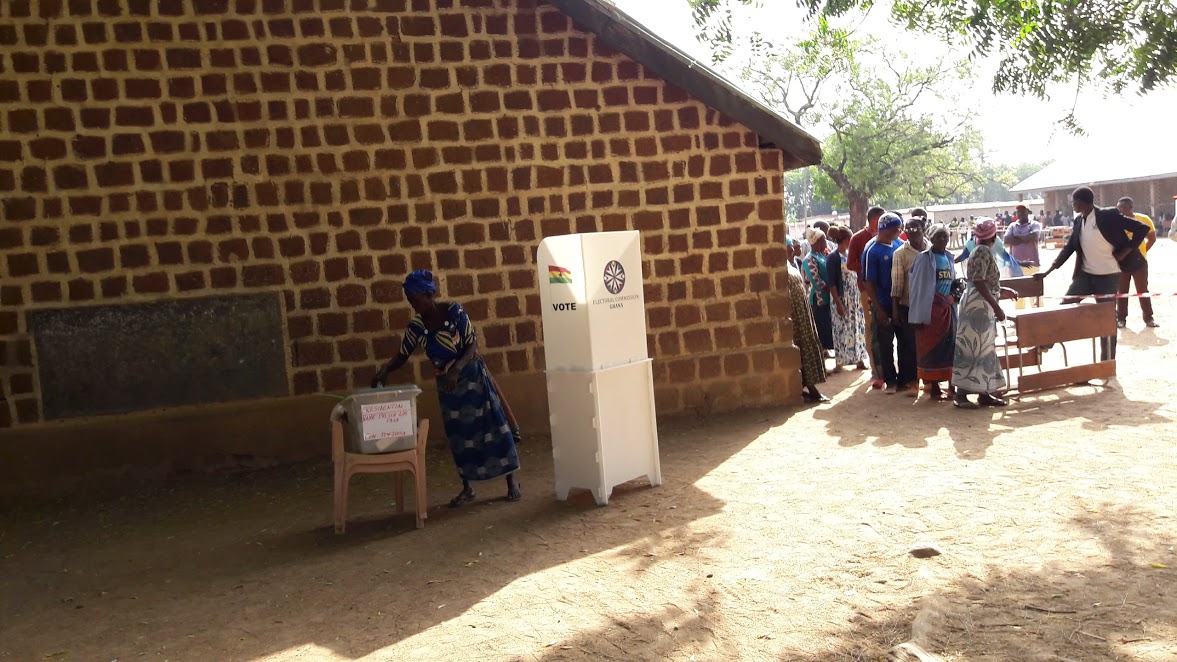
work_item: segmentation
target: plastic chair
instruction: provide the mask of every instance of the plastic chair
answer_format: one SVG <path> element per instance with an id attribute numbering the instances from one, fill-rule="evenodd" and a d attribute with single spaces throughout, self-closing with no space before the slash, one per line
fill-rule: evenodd
<path id="1" fill-rule="evenodd" d="M 331 413 L 332 456 L 334 465 L 334 529 L 337 534 L 345 533 L 348 499 L 348 486 L 352 476 L 361 473 L 383 473 L 394 472 L 394 486 L 397 514 L 405 511 L 404 472 L 412 473 L 415 485 L 416 528 L 423 528 L 427 517 L 426 474 L 425 451 L 429 425 L 428 419 L 420 419 L 418 423 L 416 444 L 415 448 L 398 452 L 382 454 L 362 454 L 346 452 L 342 421 L 345 415 L 343 408 L 337 406 Z"/>

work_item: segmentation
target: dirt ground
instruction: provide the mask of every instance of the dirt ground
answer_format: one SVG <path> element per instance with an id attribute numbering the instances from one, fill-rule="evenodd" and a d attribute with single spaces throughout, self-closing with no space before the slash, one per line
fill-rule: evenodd
<path id="1" fill-rule="evenodd" d="M 336 537 L 330 530 L 331 472 L 326 461 L 222 478 L 189 479 L 128 497 L 13 509 L 0 515 L 0 660 L 880 660 L 888 646 L 911 639 L 953 661 L 1090 660 L 1177 661 L 1177 434 L 1173 430 L 1177 316 L 1174 297 L 1156 300 L 1160 330 L 1145 329 L 1134 301 L 1129 328 L 1121 333 L 1119 385 L 1115 388 L 1078 387 L 1023 398 L 1004 410 L 958 411 L 947 405 L 870 392 L 862 373 L 836 374 L 825 387 L 835 401 L 815 408 L 763 410 L 665 424 L 661 432 L 663 486 L 626 485 L 601 509 L 583 492 L 563 504 L 553 498 L 550 445 L 530 438 L 522 447 L 524 501 L 505 504 L 502 483 L 479 485 L 480 503 L 456 511 L 443 506 L 458 488 L 444 449 L 431 449 L 429 524 L 415 531 L 411 514 L 390 515 L 391 479 L 362 475 L 353 482 L 350 532 Z M 1163 239 L 1152 254 L 1154 291 L 1177 292 L 1177 244 Z M 937 544 L 944 554 L 920 561 L 907 552 L 920 541 Z M 1052 291 L 1066 286 L 1070 271 L 1050 277 Z"/>

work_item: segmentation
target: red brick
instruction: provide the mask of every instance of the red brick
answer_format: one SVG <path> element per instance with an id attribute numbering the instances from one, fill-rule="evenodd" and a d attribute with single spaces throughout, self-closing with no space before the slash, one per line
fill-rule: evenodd
<path id="1" fill-rule="evenodd" d="M 293 343 L 292 348 L 292 362 L 294 366 L 305 366 L 328 365 L 334 363 L 334 346 L 332 342 L 319 340 L 300 340 Z"/>
<path id="2" fill-rule="evenodd" d="M 149 293 L 164 293 L 168 291 L 170 286 L 170 280 L 168 276 L 165 272 L 154 272 L 149 274 L 137 275 L 132 278 L 132 284 L 136 293 L 144 294 Z"/>
<path id="3" fill-rule="evenodd" d="M 732 316 L 732 308 L 730 303 L 725 302 L 710 303 L 705 306 L 705 317 L 708 322 L 716 322 L 729 321 Z"/>
<path id="4" fill-rule="evenodd" d="M 688 353 L 695 354 L 702 354 L 714 351 L 714 346 L 709 329 L 696 329 L 687 331 L 683 333 L 683 343 Z"/>
<path id="5" fill-rule="evenodd" d="M 294 374 L 293 381 L 294 395 L 300 395 L 316 393 L 320 391 L 319 380 L 317 372 L 312 370 L 308 371 L 301 371 Z"/>
<path id="6" fill-rule="evenodd" d="M 96 249 L 84 250 L 77 253 L 77 262 L 80 270 L 85 273 L 95 273 L 113 270 L 115 264 L 113 248 L 98 248 Z"/>
<path id="7" fill-rule="evenodd" d="M 348 334 L 348 325 L 349 319 L 347 313 L 337 312 L 327 312 L 318 314 L 316 320 L 317 333 L 321 336 L 336 337 Z"/>
<path id="8" fill-rule="evenodd" d="M 245 287 L 257 287 L 286 284 L 286 275 L 285 270 L 281 265 L 273 264 L 266 265 L 247 265 L 242 268 L 242 282 Z"/>

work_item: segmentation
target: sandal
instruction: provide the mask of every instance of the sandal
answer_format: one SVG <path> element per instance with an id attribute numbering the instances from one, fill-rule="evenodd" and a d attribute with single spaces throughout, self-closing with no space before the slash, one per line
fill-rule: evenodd
<path id="1" fill-rule="evenodd" d="M 988 394 L 981 394 L 978 398 L 978 405 L 992 407 L 1004 407 L 1008 405 L 1008 402 L 1000 398 L 998 398 Z"/>
<path id="2" fill-rule="evenodd" d="M 966 398 L 955 398 L 953 402 L 954 407 L 973 410 L 979 409 L 979 405 L 971 401 Z"/>
<path id="3" fill-rule="evenodd" d="M 452 508 L 457 508 L 474 500 L 475 494 L 473 490 L 464 490 L 449 502 L 449 506 Z"/>

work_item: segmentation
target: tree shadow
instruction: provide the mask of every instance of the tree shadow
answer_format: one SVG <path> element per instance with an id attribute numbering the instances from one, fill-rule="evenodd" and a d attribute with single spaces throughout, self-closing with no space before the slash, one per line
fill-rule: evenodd
<path id="1" fill-rule="evenodd" d="M 995 564 L 961 574 L 945 588 L 934 590 L 904 605 L 887 605 L 857 612 L 845 628 L 826 632 L 831 648 L 820 655 L 781 657 L 787 660 L 878 660 L 895 644 L 909 640 L 947 659 L 1089 661 L 1123 659 L 1159 661 L 1177 659 L 1177 578 L 1164 561 L 1172 562 L 1174 540 L 1170 516 L 1131 507 L 1105 506 L 1069 520 L 1072 527 L 1081 532 L 1095 549 L 1084 549 L 1082 558 L 1067 558 L 1048 562 L 1032 569 Z"/>
<path id="2" fill-rule="evenodd" d="M 827 422 L 827 433 L 840 447 L 849 448 L 869 443 L 877 447 L 900 446 L 915 450 L 950 443 L 961 460 L 983 460 L 990 447 L 1004 434 L 1062 420 L 1079 420 L 1084 429 L 1096 431 L 1166 424 L 1171 419 L 1158 413 L 1161 403 L 1129 399 L 1121 387 L 1077 386 L 1020 394 L 1014 393 L 1006 407 L 968 410 L 953 407 L 951 403 L 931 401 L 923 393 L 917 398 L 870 389 L 869 376 L 856 372 L 844 372 L 830 377 L 825 386 L 832 402 L 814 410 L 813 418 Z"/>
<path id="3" fill-rule="evenodd" d="M 661 428 L 663 486 L 652 488 L 640 481 L 616 488 L 608 507 L 597 508 L 588 492 L 574 492 L 567 502 L 555 502 L 550 443 L 530 437 L 521 447 L 523 502 L 504 503 L 500 480 L 478 485 L 480 501 L 457 510 L 442 505 L 459 489 L 446 448 L 431 446 L 428 453 L 429 513 L 425 529 L 415 530 L 411 503 L 404 514 L 391 514 L 392 480 L 378 474 L 353 480 L 348 534 L 335 537 L 330 526 L 332 472 L 329 463 L 315 462 L 220 478 L 198 477 L 114 500 L 64 502 L 52 508 L 13 509 L 0 516 L 0 589 L 7 605 L 0 617 L 0 658 L 131 659 L 147 653 L 190 659 L 253 659 L 311 645 L 354 659 L 412 637 L 469 610 L 508 585 L 536 573 L 598 553 L 635 555 L 640 565 L 705 544 L 688 530 L 691 522 L 720 513 L 725 504 L 694 483 L 789 416 L 787 411 L 712 417 L 706 428 L 690 420 Z"/>

